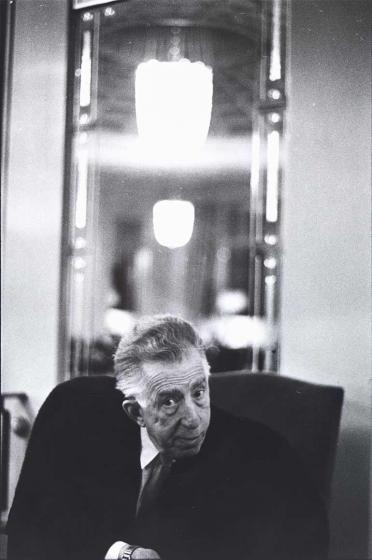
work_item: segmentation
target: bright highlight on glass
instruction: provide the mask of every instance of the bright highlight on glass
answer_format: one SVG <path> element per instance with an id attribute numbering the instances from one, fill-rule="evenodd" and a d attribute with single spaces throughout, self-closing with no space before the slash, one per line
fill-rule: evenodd
<path id="1" fill-rule="evenodd" d="M 136 115 L 138 132 L 142 144 L 146 147 L 169 156 L 173 153 L 179 154 L 196 151 L 202 147 L 206 140 L 210 124 L 213 92 L 213 74 L 212 69 L 201 62 L 192 63 L 185 58 L 178 61 L 162 62 L 154 60 L 139 64 L 136 71 L 135 84 Z"/>
<path id="2" fill-rule="evenodd" d="M 181 247 L 187 244 L 190 240 L 192 236 L 193 230 L 195 213 L 194 206 L 191 202 L 180 200 L 162 200 L 155 203 L 153 210 L 153 225 L 155 238 L 160 245 L 173 249 Z"/>
<path id="3" fill-rule="evenodd" d="M 276 245 L 276 244 L 278 241 L 277 236 L 272 234 L 267 234 L 264 236 L 264 240 L 266 244 L 271 245 Z"/>
<path id="4" fill-rule="evenodd" d="M 80 88 L 80 106 L 85 107 L 89 106 L 91 101 L 91 74 L 92 64 L 91 41 L 91 31 L 85 31 L 83 35 L 83 42 L 81 60 Z"/>
<path id="5" fill-rule="evenodd" d="M 276 260 L 274 257 L 271 257 L 264 259 L 264 266 L 269 269 L 275 269 L 276 267 Z"/>
<path id="6" fill-rule="evenodd" d="M 272 274 L 265 277 L 265 313 L 266 319 L 269 323 L 273 323 L 275 318 L 275 289 L 274 287 L 276 283 L 276 276 Z"/>
<path id="7" fill-rule="evenodd" d="M 278 218 L 278 190 L 279 186 L 278 181 L 280 161 L 280 139 L 278 131 L 273 131 L 268 134 L 267 155 L 267 182 L 266 205 L 266 220 L 269 222 L 276 222 Z"/>
<path id="8" fill-rule="evenodd" d="M 271 81 L 275 81 L 281 79 L 281 71 L 280 34 L 281 4 L 281 0 L 274 0 L 273 9 L 272 32 L 273 39 L 272 44 L 270 59 L 270 68 L 269 77 Z"/>
<path id="9" fill-rule="evenodd" d="M 87 219 L 87 206 L 88 172 L 88 152 L 85 146 L 80 151 L 78 159 L 77 180 L 76 209 L 75 210 L 75 224 L 76 228 L 83 229 L 86 227 Z"/>
<path id="10" fill-rule="evenodd" d="M 252 191 L 255 195 L 258 191 L 259 184 L 260 162 L 260 139 L 258 133 L 253 133 L 252 138 L 252 155 L 251 174 L 251 178 L 250 182 Z"/>

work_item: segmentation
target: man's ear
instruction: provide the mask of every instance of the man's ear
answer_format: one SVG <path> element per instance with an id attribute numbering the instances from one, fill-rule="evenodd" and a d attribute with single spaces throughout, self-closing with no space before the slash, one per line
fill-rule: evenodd
<path id="1" fill-rule="evenodd" d="M 123 409 L 130 419 L 137 423 L 141 427 L 145 426 L 142 409 L 140 404 L 132 397 L 125 399 L 122 404 Z"/>

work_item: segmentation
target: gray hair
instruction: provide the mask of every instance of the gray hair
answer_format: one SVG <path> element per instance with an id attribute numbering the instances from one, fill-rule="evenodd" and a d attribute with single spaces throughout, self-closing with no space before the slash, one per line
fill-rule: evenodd
<path id="1" fill-rule="evenodd" d="M 145 402 L 142 364 L 145 362 L 160 361 L 171 363 L 180 362 L 188 351 L 193 348 L 199 351 L 205 361 L 206 371 L 208 373 L 208 366 L 205 356 L 205 348 L 202 340 L 191 324 L 182 318 L 170 315 L 157 315 L 140 319 L 128 335 L 122 337 L 114 357 L 114 369 L 116 377 L 116 387 L 128 398 L 134 398 L 142 404 Z"/>

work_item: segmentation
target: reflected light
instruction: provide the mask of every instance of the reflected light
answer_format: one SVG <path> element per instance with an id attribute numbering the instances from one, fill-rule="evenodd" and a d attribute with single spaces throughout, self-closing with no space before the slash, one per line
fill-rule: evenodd
<path id="1" fill-rule="evenodd" d="M 276 282 L 276 277 L 273 275 L 269 275 L 265 277 L 265 283 L 267 286 L 271 286 L 275 284 Z"/>
<path id="2" fill-rule="evenodd" d="M 279 100 L 281 97 L 281 92 L 277 89 L 269 89 L 268 92 L 268 97 L 274 100 Z"/>
<path id="3" fill-rule="evenodd" d="M 267 169 L 267 184 L 266 207 L 266 220 L 269 222 L 276 222 L 278 218 L 278 188 L 280 164 L 280 137 L 278 131 L 271 131 L 268 136 L 267 154 L 268 158 Z"/>
<path id="4" fill-rule="evenodd" d="M 97 162 L 101 165 L 109 168 L 141 171 L 148 170 L 171 170 L 196 173 L 202 173 L 206 171 L 244 174 L 245 180 L 250 168 L 250 136 L 238 136 L 227 138 L 214 136 L 209 137 L 203 149 L 196 153 L 160 154 L 144 147 L 138 136 L 110 131 L 99 131 L 99 149 L 96 153 Z M 90 131 L 89 135 L 92 140 L 98 137 L 98 133 Z M 264 159 L 263 150 L 260 158 Z"/>
<path id="5" fill-rule="evenodd" d="M 279 123 L 281 119 L 281 117 L 279 113 L 274 113 L 276 112 L 269 114 L 269 120 L 274 124 Z"/>
<path id="6" fill-rule="evenodd" d="M 267 234 L 264 236 L 264 240 L 266 244 L 271 245 L 276 245 L 276 244 L 278 240 L 276 235 L 271 234 Z"/>
<path id="7" fill-rule="evenodd" d="M 123 336 L 128 335 L 133 328 L 135 324 L 135 318 L 133 314 L 125 310 L 113 308 L 110 308 L 106 310 L 104 317 L 104 326 L 107 331 L 112 335 L 117 336 Z"/>
<path id="8" fill-rule="evenodd" d="M 255 195 L 258 191 L 259 182 L 260 164 L 260 139 L 258 134 L 254 133 L 252 136 L 252 154 L 251 175 L 251 179 L 250 183 L 251 185 L 252 191 Z"/>
<path id="9" fill-rule="evenodd" d="M 264 266 L 269 269 L 274 269 L 276 266 L 276 259 L 273 257 L 269 257 L 264 260 Z"/>
<path id="10" fill-rule="evenodd" d="M 76 228 L 83 229 L 86 227 L 87 219 L 87 206 L 88 172 L 88 153 L 87 149 L 83 148 L 79 153 L 77 174 L 77 190 L 76 199 L 75 220 L 75 224 Z"/>
<path id="11" fill-rule="evenodd" d="M 274 323 L 275 317 L 275 295 L 274 286 L 276 283 L 276 276 L 272 274 L 265 277 L 265 312 L 266 318 L 269 323 Z"/>
<path id="12" fill-rule="evenodd" d="M 272 34 L 273 38 L 270 59 L 270 68 L 269 77 L 271 81 L 275 81 L 281 79 L 281 73 L 280 32 L 281 6 L 281 0 L 274 0 L 273 11 L 272 30 Z"/>
<path id="13" fill-rule="evenodd" d="M 135 269 L 142 272 L 146 272 L 151 269 L 151 267 L 153 263 L 153 256 L 151 250 L 145 247 L 142 247 L 136 252 L 134 260 L 135 264 Z"/>
<path id="14" fill-rule="evenodd" d="M 80 271 L 85 269 L 86 267 L 86 260 L 83 258 L 78 256 L 76 257 L 75 257 L 73 262 L 74 268 L 76 271 Z"/>
<path id="15" fill-rule="evenodd" d="M 194 223 L 195 211 L 194 206 L 191 202 L 182 200 L 162 200 L 155 203 L 153 210 L 153 220 L 154 234 L 157 241 L 160 245 L 173 249 L 181 247 L 187 244 L 190 240 L 192 236 Z"/>
<path id="16" fill-rule="evenodd" d="M 268 324 L 266 320 L 260 317 L 255 317 L 240 315 L 230 315 L 208 320 L 198 326 L 198 330 L 205 342 L 210 343 L 216 342 L 221 345 L 231 349 L 237 349 L 251 347 L 267 347 L 272 345 L 275 340 L 276 336 L 275 328 Z"/>
<path id="17" fill-rule="evenodd" d="M 76 250 L 80 250 L 86 247 L 86 241 L 83 237 L 79 236 L 75 239 L 74 247 Z"/>
<path id="18" fill-rule="evenodd" d="M 80 107 L 89 107 L 91 100 L 91 72 L 92 68 L 91 51 L 91 31 L 85 31 L 83 35 L 83 42 L 81 58 L 80 90 Z"/>
<path id="19" fill-rule="evenodd" d="M 138 132 L 143 149 L 170 157 L 174 154 L 180 154 L 198 151 L 206 141 L 210 123 L 212 106 L 213 86 L 213 74 L 212 69 L 201 62 L 192 63 L 185 58 L 178 61 L 164 62 L 152 60 L 139 64 L 136 71 L 135 82 L 135 92 L 136 114 Z"/>
<path id="20" fill-rule="evenodd" d="M 247 306 L 249 304 L 247 295 L 241 290 L 224 290 L 217 294 L 216 301 L 216 307 L 218 312 L 222 314 L 237 314 L 242 312 Z"/>

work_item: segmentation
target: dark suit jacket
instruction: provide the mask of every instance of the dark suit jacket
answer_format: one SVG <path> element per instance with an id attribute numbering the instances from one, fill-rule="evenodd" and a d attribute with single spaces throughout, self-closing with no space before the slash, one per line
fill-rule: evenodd
<path id="1" fill-rule="evenodd" d="M 262 425 L 239 419 L 212 407 L 211 423 L 205 441 L 199 454 L 176 462 L 155 508 L 144 517 L 135 519 L 135 510 L 141 481 L 140 456 L 141 445 L 139 428 L 129 420 L 121 407 L 122 394 L 115 389 L 114 379 L 107 377 L 77 378 L 60 385 L 49 396 L 36 419 L 8 523 L 9 560 L 102 560 L 111 544 L 118 539 L 157 550 L 163 560 L 220 560 L 233 559 L 262 560 L 317 560 L 325 557 L 327 545 L 327 526 L 322 506 L 295 455 L 283 439 Z"/>

